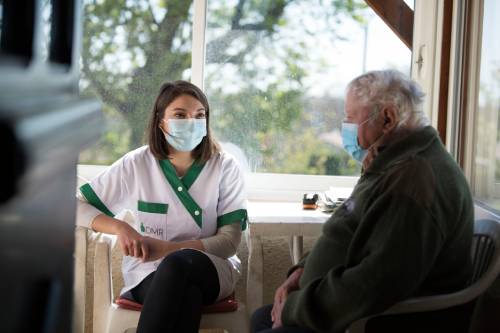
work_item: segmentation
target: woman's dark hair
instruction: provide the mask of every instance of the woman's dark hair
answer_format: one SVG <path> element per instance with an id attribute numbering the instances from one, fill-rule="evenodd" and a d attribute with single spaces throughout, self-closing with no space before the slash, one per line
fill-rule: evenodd
<path id="1" fill-rule="evenodd" d="M 169 104 L 173 102 L 178 96 L 187 95 L 194 97 L 202 104 L 205 109 L 205 113 L 207 129 L 207 134 L 196 148 L 192 152 L 193 158 L 202 162 L 206 162 L 216 153 L 220 151 L 219 145 L 213 137 L 210 130 L 209 121 L 210 117 L 209 106 L 207 99 L 203 92 L 196 86 L 189 82 L 181 80 L 162 84 L 158 95 L 155 101 L 151 114 L 146 135 L 149 147 L 152 153 L 158 160 L 167 159 L 169 154 L 169 147 L 171 147 L 167 142 L 163 133 L 159 126 L 164 116 L 165 110 Z"/>

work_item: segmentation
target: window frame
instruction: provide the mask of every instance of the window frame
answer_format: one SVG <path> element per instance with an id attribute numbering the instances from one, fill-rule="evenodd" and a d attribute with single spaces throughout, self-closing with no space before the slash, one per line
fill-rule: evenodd
<path id="1" fill-rule="evenodd" d="M 301 200 L 303 194 L 309 192 L 322 192 L 328 189 L 329 186 L 336 187 L 354 187 L 360 176 L 325 176 L 296 174 L 251 172 L 246 174 L 248 198 L 251 200 L 295 201 Z M 192 53 L 191 75 L 191 82 L 202 89 L 204 88 L 204 70 L 206 47 L 205 39 L 206 33 L 208 0 L 194 0 Z"/>
<path id="2" fill-rule="evenodd" d="M 453 16 L 453 34 L 450 73 L 450 82 L 453 82 L 453 89 L 450 89 L 448 111 L 449 119 L 448 124 L 451 146 L 450 150 L 461 166 L 465 175 L 469 182 L 476 205 L 476 215 L 498 219 L 500 211 L 476 197 L 476 184 L 482 180 L 477 177 L 474 161 L 476 154 L 476 137 L 478 133 L 477 125 L 478 119 L 478 108 L 480 81 L 481 59 L 484 4 L 484 0 L 473 1 L 467 0 L 465 1 L 454 1 Z M 500 183 L 493 180 L 491 196 L 500 197 Z"/>
<path id="3" fill-rule="evenodd" d="M 255 200 L 267 200 L 286 201 L 299 199 L 303 193 L 323 191 L 327 190 L 328 186 L 337 187 L 354 187 L 360 176 L 325 176 L 296 174 L 251 172 L 247 174 L 249 198 Z M 205 42 L 207 19 L 208 0 L 194 0 L 193 28 L 192 55 L 191 74 L 192 72 L 191 82 L 203 89 L 204 87 L 204 71 L 206 46 Z M 420 0 L 415 0 L 415 10 L 417 4 Z M 413 67 L 411 71 L 413 74 Z"/>
<path id="4" fill-rule="evenodd" d="M 246 174 L 248 195 L 250 200 L 296 201 L 301 199 L 303 194 L 309 192 L 321 192 L 326 190 L 330 187 L 354 187 L 360 176 L 338 176 L 271 173 L 250 172 Z M 206 33 L 208 0 L 193 0 L 192 52 L 191 57 L 191 82 L 204 90 L 204 77 L 206 48 L 205 39 Z M 79 164 L 78 174 L 84 178 L 92 178 L 108 166 L 100 166 Z M 429 88 L 426 93 L 433 92 L 440 83 L 425 77 L 416 80 L 422 85 Z M 426 8 L 421 0 L 415 0 L 415 14 L 422 12 L 421 17 L 428 21 L 427 11 L 423 12 L 422 8 Z M 439 13 L 436 13 L 433 26 L 440 32 L 439 19 Z M 412 52 L 411 68 L 412 78 L 414 75 L 413 67 L 414 59 L 414 52 Z M 430 54 L 439 53 L 440 49 L 435 47 Z M 419 30 L 414 23 L 414 33 Z M 419 40 L 414 38 L 413 45 L 415 51 L 415 42 Z M 438 45 L 440 38 L 432 44 Z M 433 63 L 433 68 L 438 65 Z"/>

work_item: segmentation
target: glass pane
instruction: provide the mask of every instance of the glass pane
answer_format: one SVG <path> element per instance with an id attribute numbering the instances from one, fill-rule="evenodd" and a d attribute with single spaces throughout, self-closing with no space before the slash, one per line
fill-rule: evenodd
<path id="1" fill-rule="evenodd" d="M 181 79 L 190 80 L 191 55 L 192 7 L 191 1 L 181 0 L 174 1 L 146 0 L 123 1 L 107 0 L 97 1 L 85 0 L 83 11 L 84 28 L 83 39 L 80 88 L 83 95 L 95 96 L 103 101 L 106 121 L 106 130 L 100 141 L 95 146 L 80 155 L 80 164 L 110 164 L 128 151 L 143 145 L 143 135 L 149 115 L 162 82 Z"/>
<path id="2" fill-rule="evenodd" d="M 474 171 L 474 191 L 476 198 L 500 210 L 500 111 L 500 45 L 498 41 L 498 31 L 500 31 L 500 2 L 493 0 L 485 0 L 484 5 L 482 39 L 479 94 L 476 127 Z"/>
<path id="3" fill-rule="evenodd" d="M 2 32 L 3 24 L 3 0 L 0 0 L 0 43 L 1 41 Z"/>
<path id="4" fill-rule="evenodd" d="M 42 21 L 42 40 L 41 57 L 43 61 L 47 61 L 49 49 L 51 35 L 52 19 L 52 0 L 43 0 L 41 5 Z"/>
<path id="5" fill-rule="evenodd" d="M 362 0 L 349 2 L 342 1 L 300 0 L 291 2 L 250 0 L 246 1 L 209 0 L 208 7 L 206 42 L 205 88 L 213 111 L 212 126 L 216 135 L 230 151 L 245 155 L 251 171 L 285 173 L 327 175 L 356 175 L 360 170 L 358 164 L 347 155 L 342 148 L 340 128 L 343 117 L 344 89 L 350 80 L 368 70 L 394 68 L 410 74 L 411 52 Z"/>
<path id="6" fill-rule="evenodd" d="M 414 10 L 414 5 L 415 1 L 413 0 L 404 0 L 404 1 L 409 8 L 413 10 Z"/>

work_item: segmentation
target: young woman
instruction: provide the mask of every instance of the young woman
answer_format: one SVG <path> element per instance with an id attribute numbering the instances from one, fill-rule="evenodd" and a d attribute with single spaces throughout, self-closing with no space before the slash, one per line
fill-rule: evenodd
<path id="1" fill-rule="evenodd" d="M 201 90 L 189 82 L 177 81 L 162 86 L 153 108 L 147 134 L 149 144 L 126 154 L 93 180 L 80 188 L 79 193 L 77 224 L 91 227 L 93 230 L 116 235 L 124 255 L 122 269 L 125 286 L 120 294 L 143 304 L 137 332 L 198 332 L 202 306 L 213 303 L 230 295 L 240 274 L 240 263 L 235 254 L 241 239 L 241 232 L 246 226 L 247 216 L 243 177 L 237 164 L 231 156 L 221 151 L 211 135 L 209 124 L 210 115 L 208 102 Z M 133 225 L 113 217 L 122 210 L 131 210 L 136 217 Z"/>

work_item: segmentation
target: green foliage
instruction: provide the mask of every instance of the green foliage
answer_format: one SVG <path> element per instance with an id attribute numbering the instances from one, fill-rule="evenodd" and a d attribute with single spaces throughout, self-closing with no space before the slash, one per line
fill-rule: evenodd
<path id="1" fill-rule="evenodd" d="M 223 141 L 230 141 L 244 149 L 249 156 L 255 155 L 262 150 L 266 150 L 265 144 L 266 138 L 272 136 L 277 130 L 286 132 L 290 131 L 293 123 L 302 113 L 300 99 L 303 94 L 299 91 L 286 91 L 278 90 L 275 85 L 271 85 L 264 92 L 252 87 L 236 94 L 225 94 L 220 90 L 212 93 L 210 101 L 212 106 L 213 119 L 211 126 Z M 255 108 L 259 112 L 252 112 Z M 249 109 L 250 104 L 253 110 Z"/>
<path id="2" fill-rule="evenodd" d="M 89 83 L 88 90 L 98 95 L 108 105 L 123 115 L 130 128 L 130 141 L 132 148 L 141 145 L 144 130 L 155 97 L 162 82 L 169 81 L 181 78 L 184 71 L 190 67 L 191 19 L 189 15 L 191 1 L 170 1 L 154 9 L 167 11 L 158 22 L 149 1 L 102 0 L 89 2 L 85 6 L 84 34 L 82 56 L 83 80 Z"/>
<path id="3" fill-rule="evenodd" d="M 103 135 L 97 143 L 93 147 L 82 152 L 80 156 L 81 161 L 87 161 L 92 164 L 101 165 L 109 165 L 126 153 L 130 150 L 130 129 L 126 122 L 122 119 L 123 117 L 115 110 L 107 106 L 104 106 L 104 112 L 106 124 L 106 129 Z"/>
<path id="4" fill-rule="evenodd" d="M 280 142 L 276 142 L 274 147 L 270 147 L 264 154 L 264 164 L 271 166 L 267 172 L 284 173 L 297 173 L 315 175 L 355 175 L 360 173 L 360 166 L 353 160 L 341 149 L 332 146 L 322 141 L 317 137 L 312 128 L 302 132 L 297 128 L 297 132 L 289 133 L 281 138 L 288 143 L 282 146 Z"/>

